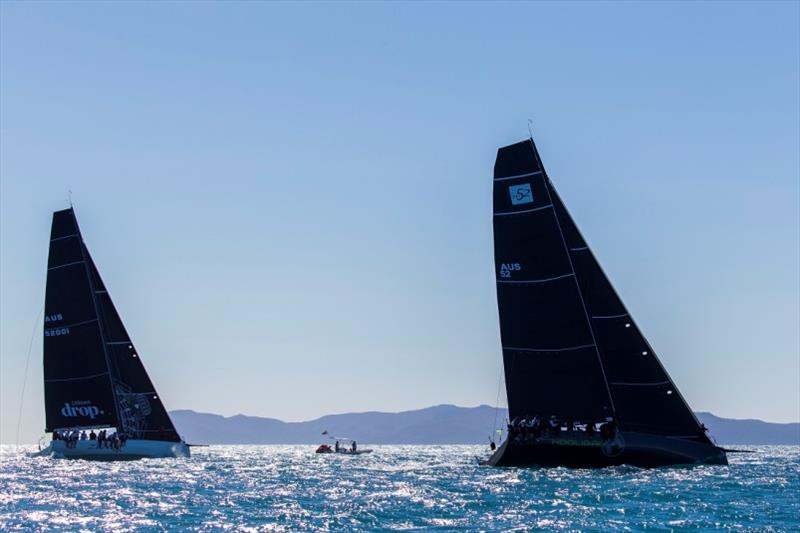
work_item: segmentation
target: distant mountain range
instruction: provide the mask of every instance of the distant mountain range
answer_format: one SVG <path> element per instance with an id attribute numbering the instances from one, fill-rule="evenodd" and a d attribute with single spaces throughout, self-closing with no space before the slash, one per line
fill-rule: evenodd
<path id="1" fill-rule="evenodd" d="M 189 410 L 177 410 L 170 413 L 180 433 L 188 443 L 225 444 L 312 444 L 324 441 L 323 430 L 334 436 L 354 438 L 363 443 L 378 444 L 485 444 L 495 427 L 500 427 L 506 417 L 506 410 L 484 405 L 469 408 L 450 405 L 439 405 L 422 409 L 395 413 L 369 412 L 328 415 L 314 420 L 302 422 L 284 422 L 277 419 L 240 415 L 228 417 Z M 743 420 L 721 418 L 706 412 L 700 412 L 696 415 L 710 430 L 713 437 L 721 444 L 777 444 L 800 445 L 800 423 L 771 423 L 753 419 Z"/>

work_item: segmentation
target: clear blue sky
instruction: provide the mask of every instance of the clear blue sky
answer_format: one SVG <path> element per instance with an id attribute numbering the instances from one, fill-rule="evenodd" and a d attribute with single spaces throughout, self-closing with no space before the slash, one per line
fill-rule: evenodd
<path id="1" fill-rule="evenodd" d="M 302 420 L 331 412 L 417 408 L 437 403 L 495 403 L 501 359 L 492 262 L 491 177 L 496 148 L 526 138 L 528 117 L 549 173 L 617 288 L 692 407 L 725 416 L 796 422 L 800 417 L 800 104 L 800 11 L 797 3 L 408 3 L 364 4 L 3 2 L 0 8 L 0 398 L 2 441 L 13 441 L 28 342 L 43 301 L 51 211 L 64 208 L 70 189 L 86 241 L 167 407 Z M 43 428 L 40 332 L 37 328 L 25 397 L 23 440 L 34 441 Z"/>

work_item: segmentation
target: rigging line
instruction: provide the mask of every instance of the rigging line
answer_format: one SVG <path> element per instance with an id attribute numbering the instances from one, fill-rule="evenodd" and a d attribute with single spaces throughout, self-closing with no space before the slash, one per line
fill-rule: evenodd
<path id="1" fill-rule="evenodd" d="M 82 241 L 80 248 L 87 280 L 95 313 L 97 320 L 98 330 L 101 340 L 105 363 L 108 370 L 110 391 L 111 392 L 115 413 L 115 417 L 119 421 L 120 404 L 115 389 L 114 378 L 111 371 L 111 364 L 106 343 L 106 335 L 100 317 L 100 310 L 96 295 L 94 292 L 95 289 L 87 260 L 90 256 L 88 250 Z M 80 235 L 80 231 L 77 220 L 78 219 L 74 219 L 76 230 Z"/>
<path id="2" fill-rule="evenodd" d="M 39 310 L 35 319 L 34 326 L 31 335 L 28 349 L 23 377 L 22 388 L 19 407 L 18 416 L 16 438 L 16 447 L 18 448 L 19 444 L 23 407 L 29 366 L 33 343 L 40 319 L 43 317 L 44 303 L 41 309 Z"/>
<path id="3" fill-rule="evenodd" d="M 615 418 L 617 418 L 615 406 L 608 380 L 597 343 L 594 330 L 579 282 L 566 240 L 557 212 L 555 208 L 552 195 L 550 190 L 549 179 L 545 172 L 544 187 L 551 205 L 553 205 L 553 212 L 569 264 L 574 276 L 576 289 L 580 298 L 587 325 L 589 329 L 593 344 L 595 344 L 595 350 L 611 408 Z M 539 155 L 532 137 L 530 141 L 533 152 L 539 167 L 544 173 L 544 167 Z"/>
<path id="4" fill-rule="evenodd" d="M 494 420 L 492 430 L 493 431 L 492 440 L 497 433 L 497 417 L 499 410 L 499 403 L 500 391 L 502 384 L 503 371 L 502 369 L 503 363 L 503 359 L 501 356 L 500 360 L 500 364 L 498 370 L 498 382 L 496 399 L 495 403 L 495 407 Z"/>

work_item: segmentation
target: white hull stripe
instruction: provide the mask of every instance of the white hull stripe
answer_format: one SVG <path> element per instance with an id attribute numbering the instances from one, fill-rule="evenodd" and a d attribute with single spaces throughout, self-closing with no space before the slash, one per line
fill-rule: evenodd
<path id="1" fill-rule="evenodd" d="M 534 352 L 558 352 L 571 351 L 583 349 L 588 348 L 593 348 L 597 346 L 594 344 L 588 344 L 584 345 L 570 347 L 553 349 L 554 348 L 538 349 L 531 348 L 509 347 L 503 346 L 503 350 L 525 351 Z"/>
<path id="2" fill-rule="evenodd" d="M 109 372 L 105 372 L 93 375 L 78 377 L 58 379 L 50 379 L 44 380 L 47 382 L 60 382 L 73 381 L 93 379 L 99 377 L 104 376 L 109 374 Z"/>
<path id="3" fill-rule="evenodd" d="M 620 318 L 628 316 L 627 312 L 622 314 L 614 315 L 603 315 L 593 316 L 590 318 L 595 319 L 611 319 Z"/>
<path id="4" fill-rule="evenodd" d="M 52 267 L 48 268 L 48 271 L 66 267 L 70 266 L 84 263 L 83 259 L 82 261 L 77 261 L 65 264 Z"/>
<path id="5" fill-rule="evenodd" d="M 525 174 L 509 176 L 504 177 L 494 178 L 494 181 L 502 181 L 515 179 L 529 177 L 542 174 L 541 170 L 534 172 Z"/>
<path id="6" fill-rule="evenodd" d="M 643 383 L 621 382 L 611 382 L 610 385 L 621 386 L 658 386 L 667 385 L 671 383 L 668 381 L 664 381 L 660 382 Z"/>
<path id="7" fill-rule="evenodd" d="M 574 276 L 573 272 L 566 274 L 555 277 L 536 280 L 507 280 L 503 279 L 497 280 L 496 279 L 497 283 L 524 284 L 531 284 L 540 283 L 558 280 Z"/>
<path id="8" fill-rule="evenodd" d="M 74 234 L 68 235 L 51 239 L 50 242 L 52 242 L 60 240 L 78 236 L 78 234 L 76 233 Z"/>
<path id="9" fill-rule="evenodd" d="M 552 207 L 552 204 L 532 209 L 522 210 L 517 211 L 499 212 L 494 213 L 494 216 L 501 216 L 521 214 L 534 212 L 550 208 Z"/>

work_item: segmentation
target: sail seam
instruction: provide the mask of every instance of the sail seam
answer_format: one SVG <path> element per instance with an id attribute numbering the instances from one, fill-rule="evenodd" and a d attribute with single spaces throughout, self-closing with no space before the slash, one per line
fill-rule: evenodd
<path id="1" fill-rule="evenodd" d="M 56 241 L 73 237 L 78 236 L 77 232 L 73 234 L 64 236 L 50 239 L 52 240 L 49 241 L 52 242 Z"/>
<path id="2" fill-rule="evenodd" d="M 57 269 L 74 265 L 84 263 L 83 259 L 82 261 L 77 261 L 52 267 L 48 268 L 48 271 Z"/>
<path id="3" fill-rule="evenodd" d="M 91 379 L 109 374 L 109 372 L 108 371 L 97 374 L 86 376 L 69 378 L 51 379 L 46 379 L 45 382 L 58 382 L 71 381 L 84 380 Z"/>
<path id="4" fill-rule="evenodd" d="M 628 313 L 621 313 L 623 314 L 613 315 L 600 315 L 590 317 L 593 319 L 608 319 L 621 318 L 627 316 L 629 316 Z"/>
<path id="5" fill-rule="evenodd" d="M 515 179 L 520 178 L 529 177 L 542 174 L 542 171 L 538 171 L 534 172 L 525 174 L 509 176 L 494 178 L 494 181 L 502 181 Z"/>
<path id="6" fill-rule="evenodd" d="M 583 251 L 588 250 L 588 246 L 583 246 L 585 247 L 580 247 L 570 248 L 570 251 Z"/>
<path id="7" fill-rule="evenodd" d="M 536 352 L 554 352 L 573 351 L 586 348 L 594 348 L 597 346 L 594 344 L 586 344 L 577 346 L 562 348 L 542 348 L 544 349 L 532 348 L 510 347 L 503 346 L 502 349 L 507 350 L 525 351 Z"/>
<path id="8" fill-rule="evenodd" d="M 493 216 L 502 216 L 529 213 L 538 211 L 553 207 L 551 203 L 548 205 L 536 208 L 525 210 L 514 211 L 502 212 L 495 212 Z"/>
<path id="9" fill-rule="evenodd" d="M 573 276 L 573 273 L 569 273 L 554 277 L 536 280 L 496 280 L 497 283 L 526 284 L 527 283 L 540 283 L 558 280 Z"/>
<path id="10" fill-rule="evenodd" d="M 131 344 L 131 342 L 129 341 L 110 341 L 105 343 L 107 345 L 116 345 L 127 344 Z"/>

